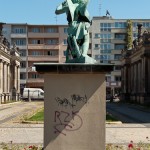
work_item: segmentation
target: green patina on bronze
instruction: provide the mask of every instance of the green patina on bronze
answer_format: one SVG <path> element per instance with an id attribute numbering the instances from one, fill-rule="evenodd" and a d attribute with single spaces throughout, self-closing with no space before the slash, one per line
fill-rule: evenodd
<path id="1" fill-rule="evenodd" d="M 68 35 L 67 42 L 68 44 L 66 52 L 66 63 L 92 63 L 90 64 L 96 63 L 96 60 L 95 60 L 87 55 L 89 47 L 89 28 L 91 24 L 89 13 L 87 10 L 87 6 L 89 2 L 89 0 L 65 0 L 64 2 L 59 5 L 56 9 L 55 13 L 58 14 L 66 13 L 67 17 L 68 25 Z"/>

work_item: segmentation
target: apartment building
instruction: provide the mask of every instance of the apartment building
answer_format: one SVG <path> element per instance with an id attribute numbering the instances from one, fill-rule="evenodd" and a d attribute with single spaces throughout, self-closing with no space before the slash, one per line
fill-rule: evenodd
<path id="1" fill-rule="evenodd" d="M 121 91 L 121 56 L 121 51 L 127 47 L 129 41 L 128 40 L 128 20 L 126 19 L 114 19 L 110 16 L 103 16 L 101 17 L 93 17 L 92 22 L 91 32 L 92 42 L 92 57 L 96 59 L 99 63 L 110 63 L 114 64 L 114 69 L 111 73 L 106 75 L 106 79 L 107 93 L 110 94 L 120 93 Z M 132 25 L 132 36 L 131 40 L 136 38 L 138 34 L 138 30 L 137 26 L 139 23 L 143 25 L 142 32 L 149 29 L 150 27 L 150 19 L 131 19 Z"/>
<path id="2" fill-rule="evenodd" d="M 42 63 L 46 62 L 51 63 L 61 63 L 65 62 L 65 52 L 67 45 L 67 25 L 39 25 L 19 24 L 5 24 L 4 26 L 3 33 L 10 43 L 12 48 L 13 43 L 17 43 L 16 44 L 19 48 L 19 50 L 22 61 L 21 60 L 20 76 L 21 90 L 25 87 L 36 87 L 43 88 L 44 84 L 44 80 L 41 74 L 38 74 L 35 69 L 33 65 L 33 63 L 42 62 Z"/>

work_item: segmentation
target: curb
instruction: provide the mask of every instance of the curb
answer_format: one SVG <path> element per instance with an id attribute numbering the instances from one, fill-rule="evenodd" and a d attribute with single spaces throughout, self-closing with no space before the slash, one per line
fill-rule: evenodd
<path id="1" fill-rule="evenodd" d="M 21 123 L 26 124 L 44 124 L 44 122 L 42 121 L 21 121 Z"/>
<path id="2" fill-rule="evenodd" d="M 16 102 L 8 103 L 4 104 L 0 104 L 0 107 L 5 106 L 6 106 L 9 105 L 7 106 L 12 105 L 17 103 L 21 103 L 23 101 L 18 101 Z"/>
<path id="3" fill-rule="evenodd" d="M 120 121 L 108 122 L 106 120 L 106 124 L 122 124 L 122 122 Z"/>

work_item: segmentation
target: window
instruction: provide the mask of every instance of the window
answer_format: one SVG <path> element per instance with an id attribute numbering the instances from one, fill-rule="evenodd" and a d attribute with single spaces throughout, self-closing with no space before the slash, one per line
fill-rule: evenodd
<path id="1" fill-rule="evenodd" d="M 111 44 L 100 44 L 101 51 L 102 50 L 111 50 Z"/>
<path id="2" fill-rule="evenodd" d="M 100 55 L 100 59 L 103 60 L 110 60 L 111 59 L 110 55 Z"/>
<path id="3" fill-rule="evenodd" d="M 118 28 L 126 28 L 127 27 L 127 23 L 125 22 L 115 22 L 115 27 Z"/>
<path id="4" fill-rule="evenodd" d="M 52 56 L 57 56 L 58 55 L 58 51 L 54 50 L 51 50 L 47 52 L 47 55 Z"/>
<path id="5" fill-rule="evenodd" d="M 58 39 L 49 39 L 45 42 L 47 43 L 45 44 L 54 45 L 58 44 Z"/>
<path id="6" fill-rule="evenodd" d="M 46 30 L 45 31 L 49 33 L 58 33 L 58 28 L 57 28 L 51 27 L 53 28 L 46 28 Z"/>
<path id="7" fill-rule="evenodd" d="M 100 38 L 103 39 L 111 39 L 111 34 L 100 34 Z"/>
<path id="8" fill-rule="evenodd" d="M 18 27 L 19 28 L 13 28 L 13 33 L 19 34 L 26 33 L 26 28 L 22 28 Z"/>
<path id="9" fill-rule="evenodd" d="M 114 70 L 121 70 L 121 66 L 117 65 L 119 66 L 114 66 Z"/>
<path id="10" fill-rule="evenodd" d="M 115 50 L 120 50 L 125 49 L 125 45 L 123 44 L 116 44 L 115 46 Z"/>
<path id="11" fill-rule="evenodd" d="M 93 44 L 89 43 L 89 49 L 92 49 L 92 45 Z"/>
<path id="12" fill-rule="evenodd" d="M 115 60 L 120 60 L 122 56 L 121 54 L 115 54 L 114 57 Z"/>
<path id="13" fill-rule="evenodd" d="M 111 23 L 100 23 L 100 30 L 103 31 L 111 31 Z"/>
<path id="14" fill-rule="evenodd" d="M 67 45 L 67 39 L 64 39 L 64 43 L 62 44 Z"/>
<path id="15" fill-rule="evenodd" d="M 115 76 L 115 81 L 121 81 L 121 76 Z"/>
<path id="16" fill-rule="evenodd" d="M 95 34 L 95 38 L 100 38 L 100 34 L 96 33 Z"/>
<path id="17" fill-rule="evenodd" d="M 139 23 L 135 22 L 133 23 L 133 27 L 137 27 L 137 24 Z"/>
<path id="18" fill-rule="evenodd" d="M 21 57 L 25 57 L 26 55 L 26 50 L 23 49 L 19 49 L 20 55 Z"/>
<path id="19" fill-rule="evenodd" d="M 35 79 L 38 78 L 39 78 L 39 74 L 33 73 L 31 74 L 31 78 Z"/>
<path id="20" fill-rule="evenodd" d="M 35 40 L 31 40 L 31 44 L 42 44 L 41 40 L 37 39 L 33 39 Z"/>
<path id="21" fill-rule="evenodd" d="M 13 42 L 14 43 L 19 46 L 20 45 L 21 46 L 22 45 L 26 45 L 26 39 L 14 39 Z"/>
<path id="22" fill-rule="evenodd" d="M 24 61 L 20 62 L 21 69 L 22 68 L 26 68 L 26 63 L 27 62 Z"/>
<path id="23" fill-rule="evenodd" d="M 95 59 L 98 60 L 96 59 L 100 59 L 100 55 L 95 55 Z"/>
<path id="24" fill-rule="evenodd" d="M 66 56 L 66 51 L 63 51 L 64 56 Z"/>
<path id="25" fill-rule="evenodd" d="M 107 82 L 111 82 L 111 77 L 110 76 L 106 76 L 106 80 Z"/>
<path id="26" fill-rule="evenodd" d="M 40 33 L 40 28 L 32 28 L 31 31 L 32 32 L 36 33 Z"/>
<path id="27" fill-rule="evenodd" d="M 64 28 L 64 33 L 68 34 L 66 33 L 68 33 L 68 28 Z"/>
<path id="28" fill-rule="evenodd" d="M 42 52 L 38 51 L 32 51 L 31 54 L 33 56 L 38 56 L 42 55 Z"/>
<path id="29" fill-rule="evenodd" d="M 95 44 L 95 47 L 96 49 L 101 47 L 99 47 L 100 45 L 99 44 Z"/>
<path id="30" fill-rule="evenodd" d="M 115 34 L 115 38 L 118 39 L 124 40 L 126 37 L 126 35 L 124 34 Z"/>
<path id="31" fill-rule="evenodd" d="M 20 73 L 20 79 L 26 79 L 26 73 Z"/>
<path id="32" fill-rule="evenodd" d="M 134 39 L 138 37 L 138 33 L 133 33 L 133 37 Z"/>

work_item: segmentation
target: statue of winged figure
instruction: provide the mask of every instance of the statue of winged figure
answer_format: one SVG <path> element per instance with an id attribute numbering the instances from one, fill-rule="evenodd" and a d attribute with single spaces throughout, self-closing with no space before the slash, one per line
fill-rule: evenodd
<path id="1" fill-rule="evenodd" d="M 87 6 L 89 2 L 89 0 L 66 0 L 60 4 L 56 9 L 55 13 L 58 15 L 59 14 L 66 13 L 67 17 L 68 25 L 68 35 L 67 42 L 68 44 L 66 52 L 66 63 L 94 63 L 97 61 L 87 55 L 89 47 L 89 28 L 91 24 L 91 22 L 88 10 L 87 11 Z"/>

